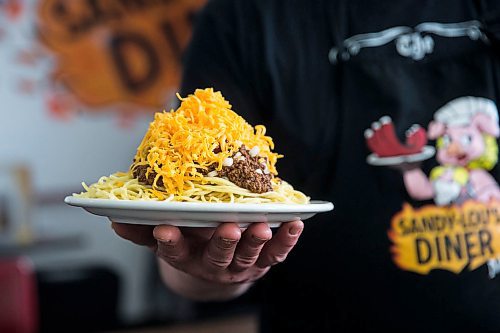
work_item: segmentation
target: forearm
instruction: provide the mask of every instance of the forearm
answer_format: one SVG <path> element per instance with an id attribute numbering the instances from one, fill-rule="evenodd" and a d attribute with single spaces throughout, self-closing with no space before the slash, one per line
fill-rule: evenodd
<path id="1" fill-rule="evenodd" d="M 197 301 L 220 301 L 227 300 L 238 297 L 247 291 L 252 286 L 253 282 L 233 284 L 223 284 L 215 283 L 200 279 L 178 270 L 167 263 L 163 259 L 158 259 L 158 263 L 161 276 L 165 284 L 174 292 L 184 297 Z"/>

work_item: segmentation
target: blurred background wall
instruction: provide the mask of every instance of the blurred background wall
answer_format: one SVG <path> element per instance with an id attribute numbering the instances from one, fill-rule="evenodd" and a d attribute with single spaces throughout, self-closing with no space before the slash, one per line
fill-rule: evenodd
<path id="1" fill-rule="evenodd" d="M 175 105 L 175 94 L 180 77 L 182 52 L 189 40 L 193 21 L 198 10 L 205 4 L 203 0 L 0 0 L 0 125 L 2 137 L 0 141 L 0 260 L 24 257 L 32 261 L 37 280 L 41 325 L 49 329 L 55 316 L 84 322 L 85 316 L 71 318 L 72 314 L 86 307 L 89 313 L 109 301 L 109 307 L 94 312 L 112 311 L 115 298 L 119 325 L 132 325 L 150 320 L 189 318 L 190 305 L 170 294 L 157 281 L 154 262 L 151 252 L 120 239 L 112 232 L 109 221 L 63 203 L 65 196 L 82 190 L 81 182 L 91 183 L 116 171 L 126 171 L 154 113 Z"/>

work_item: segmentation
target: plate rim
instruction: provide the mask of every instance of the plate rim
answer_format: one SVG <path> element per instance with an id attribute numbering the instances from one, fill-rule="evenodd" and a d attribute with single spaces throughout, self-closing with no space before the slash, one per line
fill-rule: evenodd
<path id="1" fill-rule="evenodd" d="M 200 212 L 210 212 L 253 213 L 263 212 L 268 213 L 314 213 L 327 212 L 334 209 L 334 205 L 331 201 L 317 200 L 313 200 L 308 204 L 259 203 L 215 203 L 193 202 L 170 202 L 133 200 L 117 200 L 89 198 L 79 198 L 72 195 L 65 196 L 64 202 L 71 206 L 86 208 L 98 208 L 128 210 L 161 211 Z"/>

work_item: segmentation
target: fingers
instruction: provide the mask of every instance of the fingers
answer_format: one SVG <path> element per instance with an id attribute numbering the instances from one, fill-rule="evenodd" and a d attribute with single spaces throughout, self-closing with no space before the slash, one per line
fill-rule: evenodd
<path id="1" fill-rule="evenodd" d="M 146 225 L 137 225 L 120 223 L 112 222 L 111 226 L 117 235 L 136 244 L 150 247 L 154 247 L 156 245 L 156 241 L 153 236 L 152 232 L 154 227 Z"/>
<path id="2" fill-rule="evenodd" d="M 253 223 L 244 233 L 236 248 L 234 256 L 229 268 L 231 271 L 238 272 L 244 271 L 254 265 L 257 260 L 262 249 L 265 243 L 271 239 L 272 235 L 272 231 L 266 223 Z"/>
<path id="3" fill-rule="evenodd" d="M 229 282 L 244 281 L 262 276 L 272 265 L 284 261 L 288 254 L 292 250 L 299 238 L 304 226 L 301 220 L 283 223 L 274 236 L 269 226 L 265 223 L 253 223 L 243 232 L 236 223 L 221 223 L 216 229 L 204 230 L 197 228 L 184 229 L 168 225 L 157 226 L 153 229 L 152 234 L 157 242 L 156 254 L 166 262 L 178 269 L 208 280 Z"/>
<path id="4" fill-rule="evenodd" d="M 263 268 L 282 262 L 285 260 L 289 252 L 293 249 L 299 238 L 304 226 L 302 221 L 298 220 L 296 221 L 284 223 L 278 230 L 272 239 L 265 244 L 257 261 L 256 266 Z"/>
<path id="5" fill-rule="evenodd" d="M 222 223 L 215 231 L 212 237 L 208 243 L 202 259 L 202 263 L 209 271 L 216 272 L 224 271 L 230 264 L 233 258 L 237 244 L 241 237 L 241 229 L 234 223 Z"/>
<path id="6" fill-rule="evenodd" d="M 161 225 L 154 228 L 153 235 L 157 242 L 156 254 L 161 258 L 176 268 L 183 263 L 189 257 L 189 248 L 186 240 L 178 227 L 167 225 Z"/>

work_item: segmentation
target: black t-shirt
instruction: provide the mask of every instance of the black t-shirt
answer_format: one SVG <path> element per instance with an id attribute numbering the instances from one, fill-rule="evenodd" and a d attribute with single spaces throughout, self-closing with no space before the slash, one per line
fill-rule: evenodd
<path id="1" fill-rule="evenodd" d="M 275 141 L 276 151 L 286 156 L 277 163 L 279 176 L 313 198 L 332 201 L 336 208 L 306 221 L 300 241 L 285 262 L 274 267 L 255 287 L 261 294 L 263 332 L 334 332 L 344 331 L 463 332 L 500 331 L 500 277 L 496 277 L 500 254 L 500 205 L 490 199 L 499 197 L 497 157 L 500 58 L 497 45 L 500 17 L 500 3 L 493 1 L 441 1 L 211 0 L 197 18 L 194 35 L 185 57 L 182 96 L 207 86 L 220 90 L 236 111 L 252 124 L 264 124 Z"/>

